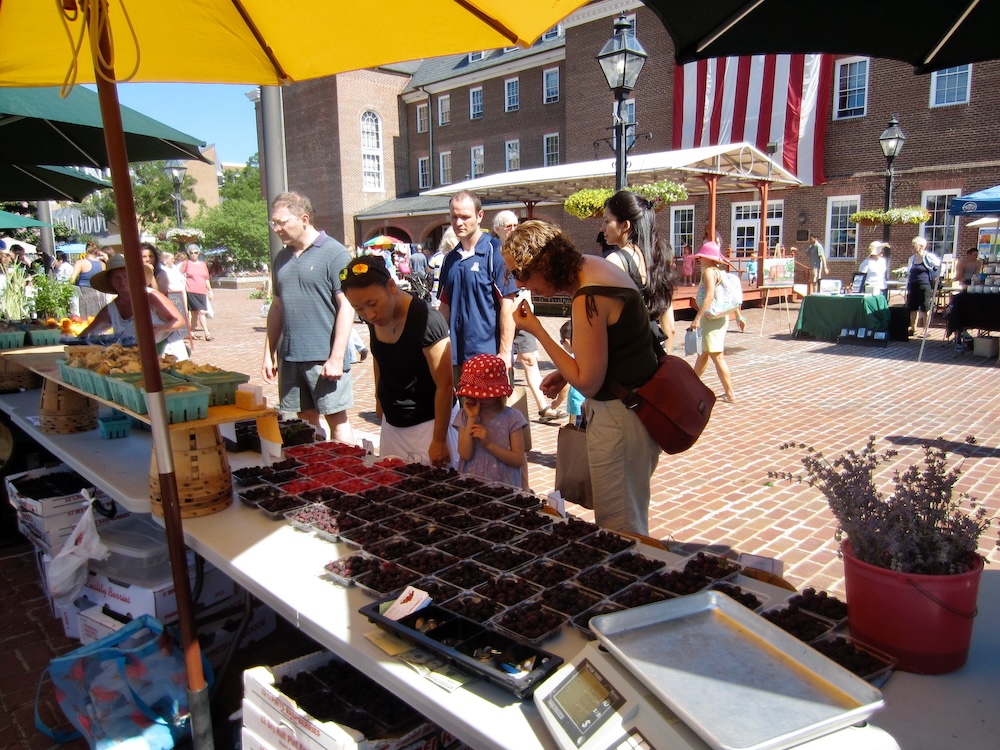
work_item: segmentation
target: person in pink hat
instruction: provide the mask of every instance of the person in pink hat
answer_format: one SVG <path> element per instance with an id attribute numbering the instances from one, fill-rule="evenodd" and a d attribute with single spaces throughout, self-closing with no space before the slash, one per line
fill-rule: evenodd
<path id="1" fill-rule="evenodd" d="M 724 356 L 725 336 L 728 326 L 728 314 L 713 319 L 706 315 L 715 297 L 716 287 L 720 284 L 727 261 L 722 255 L 718 243 L 710 241 L 705 241 L 695 256 L 702 268 L 701 280 L 696 296 L 696 301 L 699 306 L 696 316 L 689 326 L 692 331 L 700 327 L 702 332 L 702 351 L 698 356 L 693 370 L 701 377 L 710 358 L 714 364 L 719 378 L 724 390 L 721 400 L 730 403 L 735 403 L 735 395 L 733 390 L 731 372 Z"/>
<path id="2" fill-rule="evenodd" d="M 462 407 L 452 423 L 458 431 L 459 472 L 512 486 L 527 489 L 527 470 L 522 428 L 528 423 L 519 410 L 506 406 L 506 400 L 512 391 L 506 363 L 496 355 L 479 354 L 464 362 L 455 395 L 463 398 Z"/>

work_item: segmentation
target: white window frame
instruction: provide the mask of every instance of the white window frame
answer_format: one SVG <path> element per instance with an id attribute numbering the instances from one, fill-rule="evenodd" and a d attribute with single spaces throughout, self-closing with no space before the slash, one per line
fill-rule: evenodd
<path id="1" fill-rule="evenodd" d="M 941 189 L 935 190 L 921 191 L 921 205 L 931 212 L 933 221 L 935 213 L 942 212 L 946 218 L 946 223 L 938 225 L 928 222 L 920 223 L 919 235 L 928 241 L 927 249 L 932 252 L 940 258 L 945 254 L 951 254 L 952 259 L 957 259 L 959 255 L 958 245 L 959 229 L 959 217 L 953 217 L 949 215 L 949 210 L 951 198 L 958 197 L 961 193 L 959 189 Z M 943 206 L 938 206 L 938 211 L 933 211 L 931 206 L 927 205 L 933 200 L 939 198 L 945 198 Z M 950 242 L 946 235 L 943 240 L 936 236 L 930 235 L 937 235 L 936 228 L 951 234 Z"/>
<path id="2" fill-rule="evenodd" d="M 543 98 L 543 104 L 548 104 L 557 103 L 560 99 L 561 94 L 560 87 L 560 72 L 559 67 L 543 69 L 543 84 L 542 88 Z M 554 95 L 550 95 L 549 91 L 550 87 L 548 81 L 550 75 L 554 76 Z"/>
<path id="3" fill-rule="evenodd" d="M 438 122 L 439 126 L 445 126 L 451 123 L 451 119 L 450 94 L 439 95 L 437 100 L 438 118 Z"/>
<path id="4" fill-rule="evenodd" d="M 556 25 L 541 35 L 541 41 L 549 41 L 560 38 L 563 34 L 563 30 L 561 24 Z"/>
<path id="5" fill-rule="evenodd" d="M 513 112 L 519 110 L 519 77 L 505 79 L 504 84 L 505 108 L 505 112 Z"/>
<path id="6" fill-rule="evenodd" d="M 416 106 L 416 133 L 424 133 L 428 131 L 429 127 L 429 107 L 427 103 L 423 103 Z"/>
<path id="7" fill-rule="evenodd" d="M 515 51 L 520 48 L 516 46 L 512 46 L 508 47 L 504 47 L 502 50 L 502 54 L 506 54 Z"/>
<path id="8" fill-rule="evenodd" d="M 419 189 L 428 189 L 432 186 L 431 182 L 430 167 L 430 157 L 418 157 L 418 181 Z"/>
<path id="9" fill-rule="evenodd" d="M 483 144 L 470 147 L 470 171 L 472 179 L 485 175 L 485 153 Z M 479 168 L 477 171 L 477 151 L 479 156 L 478 162 Z"/>
<path id="10" fill-rule="evenodd" d="M 451 184 L 452 180 L 451 174 L 452 170 L 452 161 L 451 157 L 452 153 L 449 149 L 449 151 L 443 151 L 439 153 L 439 184 L 442 185 Z"/>
<path id="11" fill-rule="evenodd" d="M 672 205 L 670 213 L 670 234 L 675 257 L 681 257 L 684 245 L 686 244 L 692 247 L 692 252 L 698 251 L 694 248 L 695 222 L 695 205 Z M 681 232 L 679 226 L 683 222 L 686 228 L 689 223 L 690 232 Z"/>
<path id="12" fill-rule="evenodd" d="M 506 172 L 520 171 L 521 156 L 520 151 L 520 140 L 517 139 L 505 141 L 504 153 Z M 512 157 L 512 153 L 516 153 L 516 162 Z"/>
<path id="13" fill-rule="evenodd" d="M 929 107 L 934 108 L 969 104 L 971 99 L 972 64 L 965 65 L 955 66 L 933 72 L 930 77 L 931 81 L 930 85 L 929 102 Z M 938 90 L 939 82 L 944 76 L 957 76 L 962 74 L 961 68 L 965 69 L 964 73 L 966 77 L 965 86 L 964 98 L 954 101 L 936 102 Z"/>
<path id="14" fill-rule="evenodd" d="M 863 56 L 856 56 L 835 60 L 835 71 L 833 83 L 833 120 L 855 119 L 866 116 L 870 95 L 870 86 L 871 58 Z M 865 62 L 865 68 L 863 88 L 864 96 L 863 111 L 859 113 L 841 114 L 840 101 L 841 92 L 840 83 L 841 69 L 861 62 Z"/>
<path id="15" fill-rule="evenodd" d="M 859 235 L 857 225 L 850 223 L 848 217 L 853 213 L 861 209 L 861 195 L 838 195 L 827 197 L 824 225 L 824 238 L 823 243 L 828 261 L 856 261 L 858 257 Z M 839 254 L 834 257 L 835 243 L 833 236 L 834 231 L 846 233 L 844 244 L 850 254 Z M 834 204 L 847 204 L 840 213 L 844 220 L 844 226 L 832 227 Z"/>
<path id="16" fill-rule="evenodd" d="M 761 201 L 737 201 L 731 204 L 731 244 L 736 258 L 756 257 L 761 238 L 759 234 Z M 780 200 L 768 200 L 766 247 L 771 247 L 780 240 L 783 232 L 784 201 Z M 752 241 L 748 243 L 744 241 L 747 231 L 752 235 Z"/>
<path id="17" fill-rule="evenodd" d="M 477 51 L 468 53 L 468 62 L 471 63 L 479 61 L 485 59 L 485 51 Z"/>
<path id="18" fill-rule="evenodd" d="M 558 166 L 560 163 L 560 135 L 557 131 L 553 133 L 548 133 L 543 135 L 543 166 L 547 167 L 552 166 Z M 554 142 L 554 149 L 551 147 Z"/>
<path id="19" fill-rule="evenodd" d="M 482 86 L 478 86 L 469 88 L 469 120 L 482 119 L 484 114 L 484 99 Z M 478 110 L 476 103 L 477 93 L 478 95 Z"/>
<path id="20" fill-rule="evenodd" d="M 372 110 L 365 110 L 360 117 L 359 125 L 361 137 L 362 187 L 363 192 L 380 192 L 384 190 L 384 183 L 382 149 L 382 134 L 381 119 L 377 113 Z M 366 128 L 366 122 L 373 123 L 373 128 Z"/>

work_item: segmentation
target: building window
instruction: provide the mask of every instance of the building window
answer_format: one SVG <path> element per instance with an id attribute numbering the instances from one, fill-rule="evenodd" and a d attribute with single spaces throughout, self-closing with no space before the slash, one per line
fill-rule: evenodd
<path id="1" fill-rule="evenodd" d="M 866 115 L 869 59 L 864 57 L 855 57 L 836 60 L 836 100 L 834 110 L 834 119 L 861 117 Z"/>
<path id="2" fill-rule="evenodd" d="M 428 131 L 429 125 L 429 109 L 427 104 L 418 104 L 416 108 L 416 129 L 418 133 L 424 133 Z"/>
<path id="3" fill-rule="evenodd" d="M 505 112 L 517 111 L 519 108 L 519 78 L 513 78 L 505 80 Z"/>
<path id="4" fill-rule="evenodd" d="M 930 103 L 931 107 L 945 106 L 955 104 L 968 104 L 970 99 L 971 65 L 961 65 L 940 70 L 931 74 Z"/>
<path id="5" fill-rule="evenodd" d="M 544 167 L 557 166 L 560 162 L 560 155 L 559 151 L 560 143 L 560 137 L 558 133 L 554 133 L 544 135 Z"/>
<path id="6" fill-rule="evenodd" d="M 363 190 L 383 190 L 382 162 L 381 129 L 380 119 L 377 114 L 371 111 L 365 111 L 361 117 L 362 164 L 363 184 Z"/>
<path id="7" fill-rule="evenodd" d="M 927 209 L 931 216 L 930 220 L 921 226 L 921 235 L 928 241 L 928 249 L 940 258 L 950 254 L 953 259 L 957 259 L 958 217 L 949 216 L 949 210 L 952 198 L 959 196 L 960 190 L 939 190 L 937 191 L 923 191 L 921 199 L 922 205 Z"/>
<path id="8" fill-rule="evenodd" d="M 418 169 L 419 189 L 427 189 L 431 187 L 430 162 L 430 157 L 420 157 L 418 160 Z"/>
<path id="9" fill-rule="evenodd" d="M 473 179 L 485 175 L 485 165 L 484 146 L 478 145 L 471 147 L 471 164 L 472 170 L 471 175 Z"/>
<path id="10" fill-rule="evenodd" d="M 506 54 L 517 50 L 521 48 L 515 46 L 511 46 L 509 47 L 504 47 L 502 50 L 502 54 Z"/>
<path id="11" fill-rule="evenodd" d="M 450 105 L 450 95 L 443 95 L 438 97 L 438 118 L 440 127 L 441 126 L 450 124 L 450 114 L 451 110 Z"/>
<path id="12" fill-rule="evenodd" d="M 759 241 L 760 215 L 761 203 L 757 202 L 734 203 L 732 215 L 733 249 L 737 258 L 756 256 Z M 768 208 L 766 246 L 771 248 L 780 241 L 783 219 L 783 201 L 768 201 Z"/>
<path id="13" fill-rule="evenodd" d="M 561 25 L 557 25 L 553 27 L 544 33 L 541 37 L 541 41 L 549 41 L 557 39 L 562 35 L 562 30 Z"/>
<path id="14" fill-rule="evenodd" d="M 485 51 L 477 51 L 475 52 L 470 52 L 468 55 L 468 59 L 469 63 L 477 62 L 485 58 Z"/>
<path id="15" fill-rule="evenodd" d="M 481 119 L 483 116 L 483 90 L 481 86 L 469 89 L 469 115 L 470 119 Z"/>
<path id="16" fill-rule="evenodd" d="M 439 182 L 443 185 L 452 183 L 452 176 L 451 172 L 452 168 L 451 159 L 451 151 L 441 152 L 439 156 Z"/>
<path id="17" fill-rule="evenodd" d="M 827 219 L 826 223 L 827 239 L 826 254 L 828 259 L 856 259 L 857 255 L 858 236 L 857 225 L 851 223 L 849 219 L 850 215 L 860 210 L 860 196 L 839 196 L 827 198 Z"/>
<path id="18" fill-rule="evenodd" d="M 671 234 L 673 245 L 674 257 L 681 257 L 684 246 L 691 247 L 694 253 L 694 207 L 687 206 L 675 207 L 671 206 Z"/>
<path id="19" fill-rule="evenodd" d="M 544 103 L 546 104 L 558 102 L 560 94 L 559 87 L 559 68 L 553 68 L 543 71 L 543 81 Z"/>
<path id="20" fill-rule="evenodd" d="M 519 139 L 505 142 L 505 149 L 506 171 L 516 171 L 520 169 L 520 144 Z"/>

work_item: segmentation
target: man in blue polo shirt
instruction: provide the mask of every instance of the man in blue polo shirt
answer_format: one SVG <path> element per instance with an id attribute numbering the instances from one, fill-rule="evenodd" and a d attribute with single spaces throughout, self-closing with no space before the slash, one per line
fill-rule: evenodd
<path id="1" fill-rule="evenodd" d="M 459 243 L 444 259 L 440 280 L 440 312 L 450 324 L 453 361 L 457 373 L 455 383 L 465 361 L 479 354 L 497 355 L 511 368 L 514 328 L 512 316 L 516 286 L 503 261 L 497 240 L 479 227 L 484 215 L 480 199 L 475 193 L 464 191 L 455 195 L 450 201 L 450 221 Z"/>
<path id="2" fill-rule="evenodd" d="M 309 199 L 296 193 L 281 193 L 273 201 L 270 225 L 285 246 L 275 258 L 273 300 L 268 313 L 262 373 L 265 383 L 279 382 L 280 410 L 294 413 L 319 428 L 320 414 L 324 416 L 332 439 L 353 444 L 353 433 L 346 410 L 354 404 L 348 350 L 355 312 L 340 289 L 340 275 L 350 261 L 350 254 L 343 245 L 312 226 L 313 208 Z"/>

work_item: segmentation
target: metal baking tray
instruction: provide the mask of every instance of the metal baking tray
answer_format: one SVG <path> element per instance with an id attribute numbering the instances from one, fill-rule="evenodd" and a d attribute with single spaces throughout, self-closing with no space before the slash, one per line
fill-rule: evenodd
<path id="1" fill-rule="evenodd" d="M 884 704 L 880 691 L 722 593 L 708 591 L 596 617 L 590 621 L 591 630 L 613 655 L 715 750 L 774 750 L 788 748 L 862 721 Z"/>

